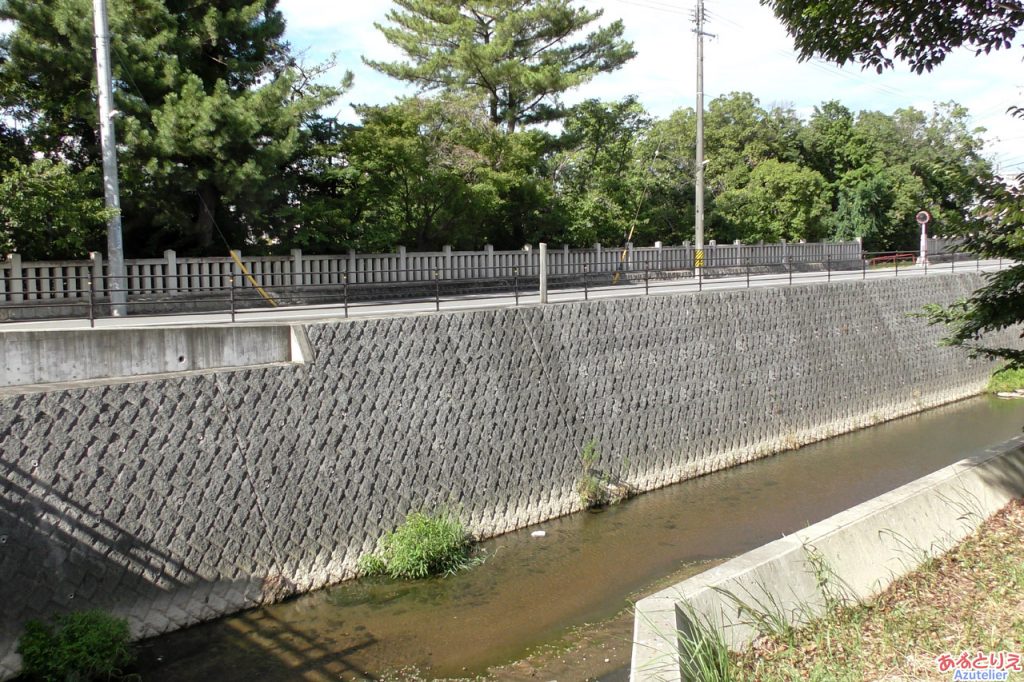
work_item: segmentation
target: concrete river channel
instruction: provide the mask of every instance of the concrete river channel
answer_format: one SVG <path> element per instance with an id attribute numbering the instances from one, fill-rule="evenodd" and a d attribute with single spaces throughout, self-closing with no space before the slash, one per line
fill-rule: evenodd
<path id="1" fill-rule="evenodd" d="M 482 542 L 485 563 L 453 577 L 404 584 L 359 580 L 142 642 L 139 671 L 145 680 L 441 679 L 490 675 L 498 679 L 626 679 L 633 619 L 628 604 L 647 593 L 892 489 L 987 447 L 1020 434 L 1024 423 L 1024 402 L 980 397 L 914 415 L 651 492 L 600 513 L 578 513 Z M 547 531 L 544 538 L 530 537 L 535 530 Z"/>

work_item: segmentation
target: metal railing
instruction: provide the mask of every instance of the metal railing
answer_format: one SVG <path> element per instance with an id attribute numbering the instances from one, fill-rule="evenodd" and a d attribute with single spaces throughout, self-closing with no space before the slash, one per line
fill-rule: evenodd
<path id="1" fill-rule="evenodd" d="M 479 251 L 453 251 L 449 246 L 437 252 L 409 252 L 401 247 L 393 254 L 308 255 L 297 249 L 284 256 L 253 257 L 234 251 L 230 257 L 184 258 L 169 250 L 160 258 L 126 260 L 124 288 L 145 296 L 177 296 L 227 286 L 230 278 L 245 275 L 261 288 L 294 285 L 341 285 L 344 278 L 348 284 L 397 284 L 410 281 L 429 281 L 436 270 L 445 280 L 504 278 L 511 267 L 526 273 L 539 266 L 539 250 L 531 247 L 513 251 L 497 251 L 488 246 Z M 101 254 L 95 253 L 90 260 L 30 262 L 13 253 L 0 261 L 0 304 L 54 299 L 65 300 L 86 297 L 84 282 L 93 280 L 97 295 L 104 296 L 111 273 Z M 632 271 L 642 267 L 668 267 L 672 263 L 693 261 L 695 252 L 693 245 L 638 247 L 628 244 L 613 249 L 598 245 L 585 249 L 547 249 L 548 273 L 555 275 L 580 275 L 585 268 L 592 272 Z M 710 266 L 788 260 L 799 262 L 819 261 L 828 256 L 835 258 L 860 256 L 860 246 L 857 242 L 772 244 L 711 244 L 704 249 L 705 263 Z"/>
<path id="2" fill-rule="evenodd" d="M 478 302 L 498 306 L 516 306 L 540 300 L 539 264 L 498 268 L 484 278 L 458 277 L 440 267 L 380 271 L 389 281 L 354 284 L 344 272 L 337 283 L 315 284 L 302 271 L 279 277 L 276 283 L 257 288 L 246 278 L 233 274 L 224 282 L 155 294 L 128 286 L 128 315 L 153 317 L 191 315 L 216 315 L 220 321 L 257 318 L 276 308 L 314 312 L 323 311 L 346 318 L 357 313 L 409 312 L 464 307 Z M 902 252 L 862 253 L 859 258 L 836 257 L 826 254 L 822 262 L 769 261 L 762 258 L 722 259 L 719 264 L 696 267 L 694 257 L 639 256 L 628 270 L 602 271 L 583 263 L 580 273 L 562 274 L 548 268 L 547 285 L 551 303 L 606 297 L 696 292 L 715 289 L 916 276 L 959 271 L 1003 269 L 1010 262 L 982 261 L 965 254 L 939 254 L 934 261 L 917 264 L 917 254 Z M 54 319 L 81 319 L 95 326 L 97 320 L 111 316 L 113 306 L 105 293 L 112 276 L 77 278 L 68 298 L 35 300 L 0 306 L 0 322 Z"/>

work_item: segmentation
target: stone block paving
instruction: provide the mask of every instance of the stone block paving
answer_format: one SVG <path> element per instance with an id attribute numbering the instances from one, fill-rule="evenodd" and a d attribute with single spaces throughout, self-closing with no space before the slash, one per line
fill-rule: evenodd
<path id="1" fill-rule="evenodd" d="M 127 617 L 136 636 L 148 636 L 350 578 L 359 557 L 410 511 L 451 507 L 483 538 L 575 511 L 580 449 L 591 439 L 599 441 L 603 468 L 643 491 L 975 393 L 985 384 L 992 365 L 937 345 L 943 331 L 908 315 L 929 302 L 947 303 L 967 295 L 983 281 L 973 273 L 917 279 L 813 285 L 316 324 L 306 328 L 316 358 L 308 365 L 266 367 L 0 397 L 0 672 L 5 677 L 17 671 L 16 641 L 26 620 L 75 609 L 100 608 Z"/>

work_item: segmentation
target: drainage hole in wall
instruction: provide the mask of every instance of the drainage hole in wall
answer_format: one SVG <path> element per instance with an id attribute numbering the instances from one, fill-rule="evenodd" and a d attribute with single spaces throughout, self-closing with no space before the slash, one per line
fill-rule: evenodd
<path id="1" fill-rule="evenodd" d="M 184 357 L 183 355 L 178 357 L 178 362 L 180 363 L 184 363 L 185 361 L 185 355 Z"/>

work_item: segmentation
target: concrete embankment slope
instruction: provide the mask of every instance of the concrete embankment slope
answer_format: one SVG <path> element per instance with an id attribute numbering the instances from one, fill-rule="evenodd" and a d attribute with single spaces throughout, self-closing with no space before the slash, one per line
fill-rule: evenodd
<path id="1" fill-rule="evenodd" d="M 307 325 L 305 362 L 19 392 L 0 395 L 0 604 L 0 672 L 14 670 L 13 645 L 26 619 L 68 609 L 103 608 L 128 617 L 136 635 L 150 635 L 351 577 L 357 558 L 411 509 L 454 505 L 477 534 L 493 535 L 578 509 L 579 449 L 592 438 L 600 441 L 603 468 L 645 490 L 978 392 L 992 367 L 937 344 L 942 332 L 909 315 L 928 302 L 950 303 L 983 283 L 974 274 L 773 288 Z"/>
<path id="2" fill-rule="evenodd" d="M 733 651 L 743 651 L 760 635 L 757 618 L 797 626 L 821 617 L 838 602 L 862 602 L 884 591 L 894 581 L 955 546 L 1011 500 L 1024 494 L 1024 437 L 1017 437 L 787 536 L 739 556 L 712 569 L 636 602 L 631 672 L 631 682 L 680 682 L 698 679 L 690 661 L 698 630 L 715 633 Z"/>

